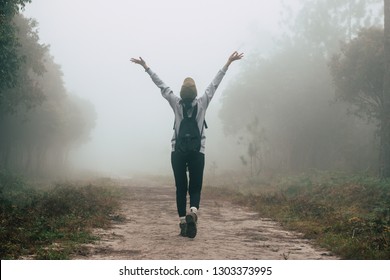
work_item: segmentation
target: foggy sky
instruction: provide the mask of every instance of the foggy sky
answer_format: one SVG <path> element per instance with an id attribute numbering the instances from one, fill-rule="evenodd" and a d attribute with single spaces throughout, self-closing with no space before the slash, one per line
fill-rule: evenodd
<path id="1" fill-rule="evenodd" d="M 25 7 L 24 15 L 34 18 L 39 22 L 39 35 L 42 43 L 50 45 L 50 51 L 56 62 L 61 65 L 64 75 L 65 86 L 69 92 L 93 102 L 98 115 L 96 126 L 91 135 L 91 141 L 73 154 L 75 167 L 101 171 L 111 175 L 130 176 L 133 172 L 144 171 L 159 173 L 170 172 L 170 141 L 173 131 L 173 113 L 167 101 L 161 97 L 159 90 L 140 66 L 129 62 L 130 57 L 142 56 L 150 67 L 178 94 L 183 79 L 188 76 L 194 77 L 200 95 L 233 51 L 237 50 L 249 55 L 255 48 L 266 50 L 272 47 L 272 37 L 278 34 L 279 8 L 279 1 L 259 0 L 196 0 L 191 1 L 181 0 L 139 0 L 135 1 L 115 0 L 110 1 L 96 0 L 34 0 Z M 221 125 L 217 116 L 223 91 L 245 62 L 244 59 L 231 65 L 210 106 L 206 116 L 210 128 L 206 133 L 206 164 L 219 158 L 218 149 L 222 141 Z"/>

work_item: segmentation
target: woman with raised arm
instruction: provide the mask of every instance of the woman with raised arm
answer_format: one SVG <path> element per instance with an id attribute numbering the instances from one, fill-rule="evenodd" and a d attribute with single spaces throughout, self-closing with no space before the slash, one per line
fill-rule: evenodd
<path id="1" fill-rule="evenodd" d="M 151 69 L 141 57 L 131 59 L 132 62 L 141 65 L 150 76 L 153 82 L 160 88 L 162 96 L 168 101 L 174 112 L 175 118 L 174 132 L 171 142 L 172 146 L 171 163 L 174 175 L 176 188 L 176 202 L 180 223 L 180 235 L 184 237 L 195 238 L 197 231 L 198 209 L 199 211 L 205 161 L 205 141 L 206 139 L 204 130 L 205 126 L 205 114 L 209 104 L 215 92 L 232 62 L 242 59 L 243 53 L 234 52 L 229 57 L 226 63 L 218 73 L 206 89 L 203 95 L 197 98 L 197 89 L 194 80 L 189 77 L 185 78 L 180 91 L 180 97 L 175 95 L 173 92 Z M 190 198 L 189 211 L 187 214 L 187 191 Z M 187 169 L 189 175 L 187 179 Z"/>

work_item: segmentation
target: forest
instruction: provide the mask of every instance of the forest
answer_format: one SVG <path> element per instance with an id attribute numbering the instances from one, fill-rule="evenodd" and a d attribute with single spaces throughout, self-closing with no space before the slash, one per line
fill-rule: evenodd
<path id="1" fill-rule="evenodd" d="M 209 134 L 215 137 L 211 159 L 205 170 L 205 198 L 226 201 L 250 208 L 263 216 L 280 222 L 286 229 L 299 231 L 342 259 L 389 259 L 390 253 L 390 0 L 303 0 L 293 9 L 287 0 L 281 0 L 280 35 L 275 38 L 271 50 L 266 54 L 260 45 L 263 39 L 259 32 L 258 45 L 253 45 L 235 74 L 224 89 L 217 115 L 223 127 L 223 135 Z M 103 176 L 89 180 L 76 178 L 70 154 L 90 141 L 100 116 L 93 102 L 78 92 L 69 92 L 62 68 L 51 52 L 51 46 L 40 41 L 39 22 L 22 14 L 31 0 L 0 1 L 0 241 L 2 259 L 17 259 L 27 255 L 37 259 L 68 259 L 81 251 L 79 245 L 96 241 L 91 228 L 108 227 L 114 222 L 123 223 L 127 219 L 118 213 L 119 205 L 135 193 L 122 187 L 129 179 L 122 181 Z M 139 140 L 144 146 L 130 142 L 126 144 L 142 151 L 145 157 L 160 158 L 152 151 L 161 151 L 151 144 L 159 132 L 158 128 L 151 138 Z M 108 154 L 128 139 L 134 140 L 138 135 L 134 127 L 141 122 L 139 117 L 128 121 L 129 137 L 104 147 Z M 161 186 L 173 185 L 171 173 L 168 179 L 159 177 L 154 170 L 148 170 L 147 182 Z M 234 166 L 234 170 L 222 170 L 223 159 L 230 155 Z M 124 148 L 122 154 L 137 164 L 139 159 Z M 135 105 L 129 111 L 140 105 L 133 95 L 130 99 Z M 104 136 L 111 140 L 118 140 L 107 132 Z M 156 113 L 153 121 L 164 119 Z M 155 58 L 163 55 L 153 50 Z M 112 85 L 106 85 L 110 96 Z M 115 72 L 106 65 L 106 72 Z M 138 76 L 131 81 L 137 82 Z"/>
<path id="2" fill-rule="evenodd" d="M 225 134 L 237 137 L 237 142 L 243 149 L 241 160 L 253 175 L 281 172 L 303 172 L 311 169 L 326 170 L 341 170 L 349 172 L 365 172 L 388 178 L 387 164 L 387 110 L 386 104 L 388 91 L 386 82 L 388 76 L 385 57 L 383 19 L 383 1 L 306 1 L 296 18 L 291 17 L 286 7 L 283 24 L 286 28 L 284 35 L 277 43 L 277 47 L 269 57 L 263 57 L 254 51 L 245 67 L 225 92 L 220 116 L 223 122 Z"/>
<path id="3" fill-rule="evenodd" d="M 222 105 L 219 114 L 225 135 L 217 136 L 236 138 L 236 144 L 232 148 L 242 152 L 238 162 L 253 176 L 281 173 L 302 172 L 309 169 L 363 172 L 385 178 L 390 176 L 388 142 L 387 114 L 388 70 L 385 44 L 383 1 L 304 1 L 298 13 L 294 17 L 286 1 L 279 21 L 284 34 L 276 39 L 275 48 L 265 56 L 260 52 L 252 51 L 238 74 L 223 92 Z M 50 46 L 39 42 L 38 21 L 26 18 L 18 11 L 30 1 L 7 1 L 2 8 L 1 54 L 0 115 L 1 138 L 0 147 L 0 168 L 35 177 L 66 174 L 70 168 L 68 157 L 70 152 L 88 141 L 95 126 L 97 114 L 92 103 L 68 92 L 64 84 L 61 68 L 50 53 Z"/>
<path id="4" fill-rule="evenodd" d="M 39 43 L 38 24 L 36 20 L 27 18 L 18 11 L 30 1 L 1 1 L 0 63 L 1 67 L 0 90 L 0 169 L 22 174 L 29 177 L 42 178 L 48 177 L 63 176 L 69 171 L 68 156 L 70 150 L 87 141 L 96 121 L 96 112 L 91 102 L 68 92 L 63 81 L 63 75 L 60 65 L 56 64 L 54 57 L 50 53 L 50 46 Z"/>

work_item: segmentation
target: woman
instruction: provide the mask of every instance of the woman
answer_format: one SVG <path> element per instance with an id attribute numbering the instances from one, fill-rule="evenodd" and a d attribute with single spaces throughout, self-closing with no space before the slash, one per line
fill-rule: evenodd
<path id="1" fill-rule="evenodd" d="M 206 139 L 204 130 L 205 120 L 205 114 L 209 104 L 216 90 L 223 78 L 232 62 L 243 58 L 243 53 L 234 52 L 228 59 L 226 63 L 214 78 L 201 97 L 197 98 L 197 91 L 195 83 L 193 79 L 188 76 L 184 81 L 180 93 L 180 97 L 176 96 L 170 88 L 164 83 L 160 79 L 150 68 L 142 58 L 132 58 L 131 61 L 142 66 L 149 75 L 154 83 L 160 88 L 162 96 L 168 101 L 174 112 L 175 116 L 174 134 L 171 141 L 172 145 L 171 162 L 175 179 L 176 191 L 176 201 L 178 213 L 180 221 L 180 235 L 185 237 L 194 238 L 197 233 L 197 213 L 200 203 L 201 194 L 205 161 L 204 155 L 205 151 L 205 141 Z M 188 214 L 186 210 L 187 204 L 187 192 L 189 193 L 190 199 L 190 210 Z M 190 127 L 194 127 L 193 123 L 196 123 L 197 132 Z M 189 178 L 187 178 L 187 169 L 189 174 Z"/>

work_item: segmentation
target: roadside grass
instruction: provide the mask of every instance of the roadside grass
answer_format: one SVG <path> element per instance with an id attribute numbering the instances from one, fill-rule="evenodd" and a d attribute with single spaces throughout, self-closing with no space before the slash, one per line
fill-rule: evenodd
<path id="1" fill-rule="evenodd" d="M 251 179 L 240 183 L 206 188 L 205 194 L 214 197 L 222 196 L 238 204 L 248 206 L 257 211 L 262 215 L 273 219 L 281 223 L 286 228 L 304 233 L 305 237 L 312 239 L 319 245 L 329 250 L 342 259 L 390 259 L 390 181 L 386 181 L 367 175 L 350 175 L 339 173 L 313 171 L 312 173 L 276 178 L 267 181 Z"/>
<path id="2" fill-rule="evenodd" d="M 84 185 L 73 183 L 58 183 L 53 186 L 44 186 L 37 184 L 33 187 L 19 177 L 0 171 L 0 259 L 18 259 L 22 258 L 37 259 L 69 259 L 71 255 L 82 248 L 82 244 L 94 242 L 98 239 L 92 234 L 92 229 L 98 227 L 108 227 L 113 219 L 119 219 L 113 213 L 117 210 L 121 189 L 109 187 L 106 180 L 99 182 L 95 185 L 88 184 Z"/>

